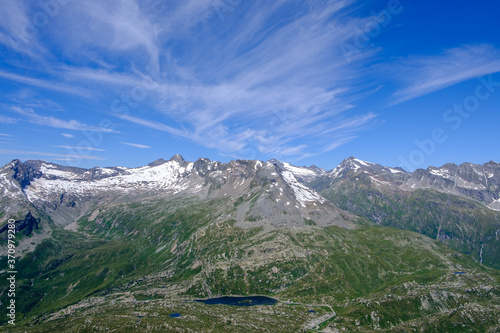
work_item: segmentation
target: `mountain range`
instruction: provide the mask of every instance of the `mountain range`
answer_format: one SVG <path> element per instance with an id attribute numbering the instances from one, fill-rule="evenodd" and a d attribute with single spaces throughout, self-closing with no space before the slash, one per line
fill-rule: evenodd
<path id="1" fill-rule="evenodd" d="M 19 293 L 19 331 L 88 330 L 120 328 L 123 332 L 148 327 L 150 331 L 326 331 L 410 331 L 415 327 L 439 331 L 494 331 L 499 328 L 500 210 L 500 164 L 492 161 L 484 164 L 451 164 L 408 172 L 400 168 L 391 168 L 350 157 L 330 171 L 315 167 L 299 167 L 274 159 L 269 161 L 239 160 L 223 163 L 203 158 L 191 163 L 178 154 L 168 160 L 160 159 L 140 168 L 113 167 L 85 169 L 64 166 L 42 161 L 12 161 L 0 169 L 0 234 L 2 250 L 6 254 L 7 219 L 16 219 Z M 282 301 L 270 309 L 264 306 L 242 311 L 229 307 L 218 308 L 184 301 L 217 295 L 269 295 Z M 165 313 L 175 310 L 187 315 L 181 320 L 173 321 L 159 320 Z M 5 304 L 7 290 L 3 287 L 0 301 Z"/>

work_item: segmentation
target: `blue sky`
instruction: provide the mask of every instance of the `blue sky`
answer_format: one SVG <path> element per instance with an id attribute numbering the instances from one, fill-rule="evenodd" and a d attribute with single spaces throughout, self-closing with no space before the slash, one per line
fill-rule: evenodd
<path id="1" fill-rule="evenodd" d="M 15 159 L 42 159 L 56 163 L 83 167 L 120 165 L 134 167 L 179 153 L 189 160 L 205 157 L 216 160 L 277 158 L 298 165 L 316 165 L 330 170 L 348 156 L 391 166 L 401 166 L 408 170 L 447 163 L 500 161 L 500 23 L 497 18 L 500 8 L 498 1 L 432 1 L 428 0 L 354 1 L 294 1 L 193 0 L 173 1 L 91 1 L 45 0 L 39 1 L 1 0 L 0 31 L 0 165 Z"/>

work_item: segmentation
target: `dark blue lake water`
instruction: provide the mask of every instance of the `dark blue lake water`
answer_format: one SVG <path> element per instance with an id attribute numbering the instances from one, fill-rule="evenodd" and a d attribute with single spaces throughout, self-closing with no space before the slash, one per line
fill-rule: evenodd
<path id="1" fill-rule="evenodd" d="M 197 302 L 201 302 L 205 304 L 212 305 L 218 304 L 222 305 L 243 306 L 268 305 L 272 305 L 277 303 L 278 301 L 270 297 L 264 296 L 224 296 L 222 297 L 211 298 L 204 300 L 196 300 Z"/>

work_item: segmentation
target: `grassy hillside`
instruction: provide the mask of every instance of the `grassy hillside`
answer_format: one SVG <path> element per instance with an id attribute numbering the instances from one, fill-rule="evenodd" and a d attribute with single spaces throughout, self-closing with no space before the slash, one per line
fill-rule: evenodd
<path id="1" fill-rule="evenodd" d="M 55 228 L 53 235 L 18 263 L 18 319 L 19 331 L 70 331 L 91 332 L 114 328 L 124 332 L 135 330 L 164 331 L 262 331 L 285 332 L 305 330 L 316 326 L 364 331 L 376 329 L 408 330 L 414 325 L 428 327 L 487 330 L 498 325 L 500 292 L 498 271 L 486 267 L 442 244 L 420 234 L 382 226 L 365 226 L 352 230 L 335 227 L 315 227 L 272 229 L 236 227 L 225 200 L 205 202 L 184 199 L 171 201 L 150 201 L 137 204 L 119 204 L 95 211 L 81 219 L 79 233 Z M 212 306 L 184 301 L 216 295 L 269 295 L 288 302 L 272 306 L 259 306 L 242 309 L 225 306 Z M 184 315 L 178 319 L 167 317 L 171 312 L 180 312 Z M 0 300 L 5 304 L 6 296 L 3 288 Z M 2 331 L 16 331 L 3 325 Z"/>

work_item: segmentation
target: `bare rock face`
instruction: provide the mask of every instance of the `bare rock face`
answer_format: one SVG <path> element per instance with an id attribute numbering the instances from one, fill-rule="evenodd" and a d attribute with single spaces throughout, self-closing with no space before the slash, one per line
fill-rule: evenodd
<path id="1" fill-rule="evenodd" d="M 13 172 L 13 178 L 19 183 L 22 188 L 28 187 L 35 178 L 39 178 L 43 175 L 39 169 L 40 164 L 39 161 L 30 161 L 26 163 L 22 163 L 22 162 L 18 160 L 14 160 L 11 164 L 11 168 Z"/>
<path id="2" fill-rule="evenodd" d="M 24 218 L 19 220 L 15 220 L 15 229 L 16 233 L 20 233 L 21 232 L 25 235 L 27 236 L 32 234 L 33 230 L 38 229 L 38 225 L 40 224 L 40 218 L 35 217 L 30 213 L 32 212 L 28 212 L 28 213 Z M 8 230 L 8 226 L 7 224 L 0 228 L 0 235 Z"/>

